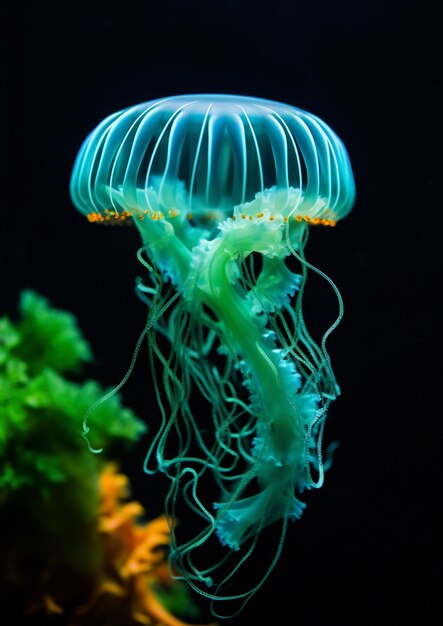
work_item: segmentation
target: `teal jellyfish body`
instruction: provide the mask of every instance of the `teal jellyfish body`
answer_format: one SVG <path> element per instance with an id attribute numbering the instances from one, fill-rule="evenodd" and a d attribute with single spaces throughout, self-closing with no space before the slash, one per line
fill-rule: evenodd
<path id="1" fill-rule="evenodd" d="M 138 258 L 150 272 L 152 286 L 138 284 L 140 294 L 150 307 L 146 330 L 154 386 L 162 421 L 146 457 L 145 472 L 162 471 L 172 480 L 166 508 L 173 519 L 182 499 L 201 522 L 201 530 L 191 539 L 179 545 L 173 528 L 173 558 L 190 584 L 212 599 L 247 598 L 258 588 L 226 597 L 221 589 L 253 551 L 261 531 L 272 522 L 282 521 L 280 551 L 288 519 L 297 519 L 304 507 L 298 496 L 306 488 L 321 486 L 323 478 L 321 439 L 328 408 L 339 392 L 326 348 L 326 339 L 341 317 L 341 299 L 333 283 L 306 261 L 304 251 L 310 225 L 331 227 L 351 210 L 355 196 L 353 175 L 345 147 L 331 129 L 317 117 L 281 103 L 239 96 L 193 95 L 162 99 L 135 106 L 108 117 L 87 138 L 78 154 L 71 181 L 71 196 L 76 207 L 93 223 L 135 223 L 144 242 Z M 302 300 L 308 269 L 318 271 L 332 286 L 340 301 L 340 314 L 318 346 L 309 335 L 303 316 Z M 204 551 L 215 534 L 229 554 L 212 565 L 198 566 L 198 551 Z M 214 478 L 218 493 L 215 503 L 204 503 L 206 476 Z M 156 339 L 159 333 L 169 338 L 169 352 L 163 354 Z M 237 554 L 237 564 L 229 571 L 225 563 Z M 202 401 L 196 404 L 195 393 L 200 392 Z"/>

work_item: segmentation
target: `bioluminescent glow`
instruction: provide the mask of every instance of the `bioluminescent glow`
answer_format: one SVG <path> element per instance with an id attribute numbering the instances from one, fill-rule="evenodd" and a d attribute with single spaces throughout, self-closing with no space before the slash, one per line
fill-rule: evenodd
<path id="1" fill-rule="evenodd" d="M 246 601 L 259 588 L 277 562 L 289 521 L 299 518 L 305 505 L 299 498 L 302 491 L 323 483 L 322 437 L 329 406 L 339 393 L 326 346 L 326 339 L 342 318 L 342 300 L 333 282 L 304 258 L 310 226 L 331 228 L 351 210 L 355 197 L 353 174 L 343 143 L 322 120 L 297 108 L 272 101 L 231 95 L 190 95 L 161 99 L 131 107 L 107 117 L 86 139 L 77 157 L 70 186 L 73 203 L 93 223 L 136 224 L 144 243 L 137 256 L 149 273 L 150 283 L 138 282 L 138 293 L 148 306 L 148 320 L 142 338 L 147 344 L 152 379 L 146 383 L 146 396 L 151 404 L 155 393 L 159 411 L 152 410 L 149 447 L 144 468 L 147 474 L 161 471 L 171 480 L 165 506 L 172 523 L 171 563 L 192 587 L 210 599 Z M 338 315 L 318 345 L 311 337 L 303 315 L 303 296 L 309 270 L 321 274 L 338 299 Z M 260 547 L 260 534 L 268 525 L 279 522 L 281 530 L 273 559 L 248 590 L 232 591 L 233 578 Z M 180 528 L 191 535 L 181 541 Z M 90 432 L 85 419 L 85 436 Z"/>

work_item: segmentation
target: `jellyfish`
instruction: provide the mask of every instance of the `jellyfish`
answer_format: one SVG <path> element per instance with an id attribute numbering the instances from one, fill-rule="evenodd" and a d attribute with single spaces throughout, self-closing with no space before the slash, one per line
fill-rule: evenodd
<path id="1" fill-rule="evenodd" d="M 156 396 L 158 427 L 149 444 L 144 465 L 146 474 L 162 473 L 170 480 L 164 506 L 171 523 L 171 561 L 179 575 L 212 602 L 230 600 L 247 601 L 268 577 L 282 551 L 288 522 L 299 518 L 306 504 L 299 498 L 304 490 L 322 486 L 327 461 L 323 461 L 322 444 L 324 427 L 330 404 L 340 394 L 325 342 L 343 316 L 342 298 L 334 283 L 304 257 L 310 227 L 332 227 L 351 210 L 356 195 L 351 165 L 343 143 L 320 118 L 292 106 L 263 99 L 230 95 L 182 95 L 147 102 L 110 115 L 86 138 L 76 159 L 70 186 L 73 203 L 93 224 L 136 225 L 143 243 L 137 254 L 147 277 L 138 281 L 137 292 L 148 307 L 147 321 L 135 353 L 146 343 L 150 367 L 149 399 Z M 303 297 L 309 272 L 318 272 L 338 298 L 338 315 L 318 343 L 311 338 L 303 313 Z M 272 561 L 247 590 L 230 591 L 238 573 L 259 547 L 268 526 L 278 524 L 279 530 Z M 180 540 L 176 521 L 183 506 L 182 520 L 192 519 L 190 536 Z M 84 436 L 93 427 L 84 420 Z"/>

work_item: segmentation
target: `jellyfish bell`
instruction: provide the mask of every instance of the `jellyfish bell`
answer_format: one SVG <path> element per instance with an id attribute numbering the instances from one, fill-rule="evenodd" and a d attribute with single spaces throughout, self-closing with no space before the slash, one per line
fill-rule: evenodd
<path id="1" fill-rule="evenodd" d="M 230 217 L 251 220 L 267 217 L 301 219 L 328 226 L 333 225 L 348 213 L 353 203 L 355 191 L 349 159 L 342 143 L 324 122 L 312 115 L 288 105 L 260 99 L 226 95 L 191 95 L 162 99 L 138 105 L 109 116 L 89 136 L 80 150 L 71 180 L 71 194 L 75 205 L 93 221 L 111 220 L 132 216 L 146 240 L 151 242 L 169 230 L 168 224 L 172 224 L 175 235 L 188 249 L 201 239 L 202 234 L 209 239 L 216 235 L 218 224 Z"/>
<path id="2" fill-rule="evenodd" d="M 249 599 L 275 564 L 276 558 L 262 579 L 249 590 L 226 597 L 222 589 L 253 551 L 262 530 L 273 522 L 282 522 L 277 556 L 280 552 L 288 520 L 299 517 L 304 506 L 298 497 L 303 490 L 323 483 L 322 435 L 327 412 L 338 391 L 325 341 L 342 316 L 341 298 L 333 282 L 306 260 L 304 252 L 309 226 L 332 227 L 351 210 L 355 197 L 354 180 L 346 149 L 335 133 L 321 119 L 294 107 L 267 100 L 229 95 L 190 95 L 161 99 L 131 107 L 108 117 L 87 137 L 77 157 L 71 180 L 71 196 L 76 207 L 93 223 L 137 225 L 144 245 L 138 257 L 150 271 L 153 286 L 139 285 L 140 293 L 149 306 L 146 334 L 154 386 L 162 421 L 146 455 L 145 472 L 162 471 L 172 480 L 166 503 L 172 520 L 181 498 L 201 525 L 195 536 L 181 544 L 174 535 L 171 556 L 190 585 L 213 600 Z M 302 305 L 308 270 L 318 271 L 332 286 L 341 304 L 338 317 L 317 346 L 307 330 Z M 213 565 L 198 566 L 198 555 L 215 536 L 229 553 Z M 218 501 L 205 504 L 202 481 L 209 473 L 219 490 Z M 163 355 L 155 338 L 159 331 L 169 339 L 169 354 Z M 200 392 L 205 409 L 193 410 L 192 394 Z M 238 554 L 236 564 L 228 571 L 225 564 Z M 294 272 L 290 259 L 298 263 L 298 272 Z"/>

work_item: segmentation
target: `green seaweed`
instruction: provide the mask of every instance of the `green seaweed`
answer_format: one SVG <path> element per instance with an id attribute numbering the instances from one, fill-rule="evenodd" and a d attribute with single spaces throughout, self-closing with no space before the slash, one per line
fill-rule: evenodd
<path id="1" fill-rule="evenodd" d="M 92 358 L 91 349 L 81 333 L 75 317 L 70 313 L 52 308 L 45 298 L 31 291 L 24 291 L 20 300 L 20 319 L 15 322 L 6 317 L 0 319 L 0 505 L 13 493 L 27 487 L 48 493 L 52 485 L 63 483 L 71 473 L 71 465 L 68 461 L 74 454 L 77 463 L 89 465 L 91 460 L 81 433 L 81 425 L 84 414 L 106 391 L 94 380 L 80 383 L 67 380 L 62 374 L 79 371 L 82 365 Z M 94 421 L 100 441 L 107 445 L 135 441 L 147 428 L 130 409 L 124 407 L 119 396 L 115 395 L 94 410 Z"/>

